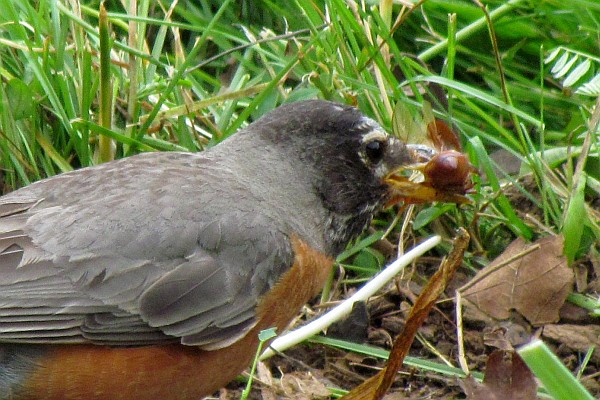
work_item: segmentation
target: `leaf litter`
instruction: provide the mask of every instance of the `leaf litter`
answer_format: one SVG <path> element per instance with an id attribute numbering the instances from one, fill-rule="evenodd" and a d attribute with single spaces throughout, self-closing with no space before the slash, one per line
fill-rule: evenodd
<path id="1" fill-rule="evenodd" d="M 516 240 L 493 262 L 471 279 L 460 270 L 447 293 L 460 286 L 466 310 L 464 340 L 468 348 L 467 356 L 470 369 L 485 370 L 484 380 L 480 383 L 471 377 L 459 382 L 454 378 L 443 379 L 438 376 L 425 374 L 404 365 L 400 375 L 395 374 L 396 383 L 383 399 L 457 398 L 462 393 L 472 400 L 506 398 L 521 400 L 535 399 L 536 384 L 527 368 L 512 349 L 534 336 L 541 335 L 552 343 L 560 345 L 555 349 L 572 371 L 579 365 L 571 350 L 584 351 L 597 342 L 594 338 L 598 327 L 566 324 L 564 317 L 559 321 L 559 310 L 567 308 L 566 298 L 574 284 L 574 275 L 562 254 L 562 238 L 558 236 L 547 236 L 533 243 Z M 291 375 L 294 381 L 307 381 L 301 385 L 304 389 L 288 389 L 284 395 L 279 383 L 275 382 L 277 389 L 266 390 L 258 388 L 252 399 L 265 398 L 288 399 L 321 398 L 322 392 L 311 387 L 310 381 L 314 379 L 325 382 L 327 387 L 356 388 L 363 379 L 381 384 L 382 374 L 373 376 L 373 371 L 385 366 L 380 360 L 320 345 L 309 345 L 290 349 L 285 357 L 277 356 L 270 367 L 281 371 L 281 365 L 291 358 L 296 359 L 287 369 L 288 373 L 302 367 L 312 373 L 304 375 Z M 399 329 L 388 330 L 389 326 L 383 323 L 393 318 L 398 328 L 408 325 L 408 312 L 399 311 L 399 303 L 407 303 L 403 299 L 409 298 L 414 305 L 416 296 L 412 297 L 396 284 L 396 290 L 368 302 L 371 324 L 379 320 L 381 325 L 369 325 L 369 342 L 373 343 L 372 335 L 375 330 L 386 331 L 395 336 Z M 434 332 L 427 339 L 438 348 L 451 360 L 456 358 L 456 327 L 449 316 L 452 312 L 451 303 L 446 301 L 435 305 L 437 312 L 433 312 L 419 331 L 422 336 L 430 330 Z M 427 350 L 416 340 L 411 347 L 411 355 L 426 356 Z M 412 293 L 421 293 L 425 288 L 409 278 Z M 595 369 L 588 366 L 587 375 L 595 376 Z M 222 399 L 233 399 L 239 397 L 224 395 Z M 587 385 L 596 394 L 595 385 Z M 377 319 L 377 313 L 388 316 Z M 370 399 L 380 397 L 357 397 Z"/>
<path id="2" fill-rule="evenodd" d="M 573 272 L 567 265 L 567 261 L 563 253 L 563 239 L 559 235 L 543 237 L 530 245 L 520 238 L 512 242 L 502 254 L 486 267 L 477 273 L 471 282 L 461 288 L 461 293 L 466 305 L 473 307 L 495 320 L 508 320 L 514 310 L 521 314 L 534 326 L 558 322 L 559 312 L 573 286 L 574 276 Z"/>

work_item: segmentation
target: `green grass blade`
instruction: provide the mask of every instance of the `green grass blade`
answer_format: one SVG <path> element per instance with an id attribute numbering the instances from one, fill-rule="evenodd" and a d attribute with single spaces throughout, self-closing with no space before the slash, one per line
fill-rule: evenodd
<path id="1" fill-rule="evenodd" d="M 593 400 L 593 396 L 586 390 L 543 342 L 539 340 L 536 340 L 518 349 L 519 354 L 534 374 L 541 382 L 548 392 L 556 400 Z"/>

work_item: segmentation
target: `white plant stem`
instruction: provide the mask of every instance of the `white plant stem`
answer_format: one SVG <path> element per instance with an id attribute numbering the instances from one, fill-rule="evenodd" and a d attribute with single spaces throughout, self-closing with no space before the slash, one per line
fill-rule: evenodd
<path id="1" fill-rule="evenodd" d="M 328 327 L 333 323 L 347 316 L 351 311 L 354 303 L 358 301 L 364 301 L 373 295 L 392 279 L 404 268 L 417 258 L 437 245 L 441 240 L 440 236 L 436 235 L 417 246 L 397 259 L 389 265 L 381 272 L 367 283 L 352 296 L 325 314 L 308 324 L 286 334 L 274 340 L 261 356 L 261 360 L 271 357 L 277 352 L 281 352 L 301 342 L 322 331 Z"/>

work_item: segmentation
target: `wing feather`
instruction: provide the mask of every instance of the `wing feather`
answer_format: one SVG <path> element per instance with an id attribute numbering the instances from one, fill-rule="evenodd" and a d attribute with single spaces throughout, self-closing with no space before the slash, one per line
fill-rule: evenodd
<path id="1" fill-rule="evenodd" d="M 255 309 L 260 298 L 292 264 L 293 254 L 289 240 L 279 221 L 256 212 L 261 206 L 260 199 L 246 199 L 247 209 L 231 212 L 232 199 L 225 198 L 218 190 L 209 191 L 196 170 L 203 160 L 198 154 L 147 154 L 65 174 L 39 182 L 0 198 L 0 342 L 37 343 L 93 343 L 128 346 L 179 341 L 185 344 L 217 347 L 238 339 L 255 324 Z M 218 165 L 212 170 L 206 165 L 205 174 L 217 173 L 222 180 L 227 170 Z M 199 209 L 197 204 L 214 204 L 212 215 Z M 174 207 L 167 199 L 181 203 Z M 237 178 L 232 175 L 229 179 L 235 184 Z"/>

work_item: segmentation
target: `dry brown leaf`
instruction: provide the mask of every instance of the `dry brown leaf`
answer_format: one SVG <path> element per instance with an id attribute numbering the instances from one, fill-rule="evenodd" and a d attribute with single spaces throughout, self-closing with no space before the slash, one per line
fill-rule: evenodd
<path id="1" fill-rule="evenodd" d="M 426 286 L 414 303 L 402 332 L 395 340 L 387 363 L 384 369 L 355 388 L 341 399 L 346 400 L 381 400 L 392 384 L 399 369 L 402 365 L 403 361 L 409 350 L 419 327 L 421 327 L 438 298 L 444 291 L 455 272 L 462 263 L 464 254 L 469 242 L 470 238 L 466 230 L 461 227 L 454 241 L 454 246 L 447 259 L 443 262 L 438 270 L 429 280 Z"/>
<path id="2" fill-rule="evenodd" d="M 272 386 L 274 381 L 272 374 L 269 368 L 262 361 L 257 364 L 257 370 L 256 374 L 258 379 L 262 384 L 260 386 L 261 396 L 262 400 L 277 400 L 277 397 L 275 391 Z"/>
<path id="3" fill-rule="evenodd" d="M 572 349 L 585 352 L 591 347 L 594 346 L 600 349 L 600 326 L 596 325 L 584 325 L 562 324 L 558 325 L 552 324 L 544 326 L 542 335 L 564 344 Z"/>
<path id="4" fill-rule="evenodd" d="M 295 371 L 285 375 L 281 378 L 280 385 L 282 391 L 286 399 L 291 400 L 309 400 L 329 398 L 331 393 L 324 384 L 313 376 L 310 372 Z"/>
<path id="5" fill-rule="evenodd" d="M 567 265 L 566 259 L 563 255 L 563 237 L 558 235 L 545 237 L 529 245 L 521 238 L 512 242 L 505 251 L 488 266 L 479 272 L 470 283 L 461 288 L 465 304 L 471 304 L 489 316 L 498 320 L 509 319 L 512 310 L 516 310 L 535 326 L 558 321 L 560 309 L 573 285 L 573 272 Z"/>
<path id="6" fill-rule="evenodd" d="M 534 376 L 519 356 L 513 351 L 508 351 L 496 350 L 490 354 L 486 366 L 484 381 L 481 384 L 470 376 L 461 381 L 461 385 L 468 399 L 473 400 L 532 400 L 537 399 L 537 385 L 535 381 Z"/>

